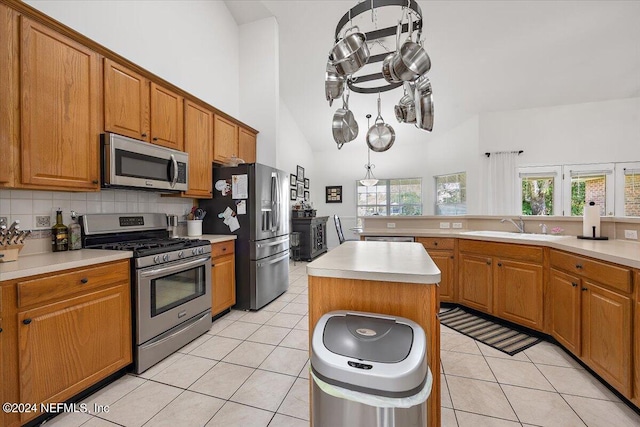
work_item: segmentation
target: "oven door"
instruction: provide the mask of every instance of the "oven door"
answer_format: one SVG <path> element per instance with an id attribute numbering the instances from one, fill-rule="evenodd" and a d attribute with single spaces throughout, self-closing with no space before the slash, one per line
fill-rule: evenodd
<path id="1" fill-rule="evenodd" d="M 136 343 L 141 344 L 198 315 L 211 308 L 212 299 L 211 294 L 211 256 L 205 256 L 136 270 Z"/>

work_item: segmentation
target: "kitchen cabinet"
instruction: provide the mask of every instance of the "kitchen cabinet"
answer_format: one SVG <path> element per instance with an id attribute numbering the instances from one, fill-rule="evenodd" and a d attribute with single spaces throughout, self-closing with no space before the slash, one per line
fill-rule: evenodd
<path id="1" fill-rule="evenodd" d="M 213 157 L 213 161 L 217 163 L 226 163 L 233 157 L 239 157 L 238 144 L 238 125 L 231 121 L 219 115 L 215 115 L 214 120 L 214 136 Z"/>
<path id="2" fill-rule="evenodd" d="M 634 370 L 634 374 L 633 378 L 634 382 L 632 400 L 635 405 L 640 407 L 640 285 L 640 271 L 636 269 L 634 277 L 635 292 L 634 323 L 634 358 L 633 362 Z"/>
<path id="3" fill-rule="evenodd" d="M 150 142 L 150 81 L 143 76 L 105 57 L 104 62 L 104 100 L 105 130 L 143 141 Z"/>
<path id="4" fill-rule="evenodd" d="M 257 135 L 253 132 L 249 130 L 239 126 L 238 149 L 238 157 L 242 159 L 247 163 L 256 163 L 256 149 Z"/>
<path id="5" fill-rule="evenodd" d="M 550 288 L 561 287 L 566 290 L 550 294 L 553 314 L 562 311 L 564 306 L 572 311 L 575 317 L 575 310 L 579 310 L 579 337 L 578 344 L 569 349 L 577 355 L 592 369 L 616 389 L 627 396 L 631 396 L 632 380 L 632 332 L 633 328 L 631 286 L 631 271 L 625 268 L 556 250 L 550 250 L 550 262 L 552 269 Z M 559 335 L 557 331 L 570 331 L 563 334 L 571 336 L 570 328 L 574 328 L 567 319 L 559 316 L 552 318 L 552 335 Z M 567 307 L 568 303 L 559 299 L 568 296 L 577 307 Z"/>
<path id="6" fill-rule="evenodd" d="M 460 267 L 459 280 L 459 301 L 464 305 L 534 329 L 543 330 L 544 301 L 543 294 L 544 275 L 543 270 L 543 249 L 539 247 L 468 240 L 460 239 L 459 244 L 459 263 Z"/>
<path id="7" fill-rule="evenodd" d="M 4 283 L 2 287 L 2 322 L 9 334 L 1 333 L 2 346 L 8 346 L 7 351 L 2 351 L 2 368 L 4 401 L 28 403 L 53 403 L 65 401 L 130 364 L 132 359 L 131 295 L 129 261 L 123 260 L 89 267 L 26 278 Z M 5 425 L 18 425 L 36 417 L 39 413 L 9 414 Z"/>
<path id="8" fill-rule="evenodd" d="M 153 82 L 150 87 L 151 93 L 151 143 L 182 151 L 184 147 L 183 138 L 183 107 L 184 98 L 170 90 Z"/>
<path id="9" fill-rule="evenodd" d="M 547 291 L 550 302 L 549 318 L 550 334 L 561 344 L 568 350 L 577 356 L 580 356 L 580 325 L 581 321 L 580 316 L 580 278 L 573 275 L 567 274 L 554 268 L 551 268 L 549 285 Z"/>
<path id="10" fill-rule="evenodd" d="M 18 173 L 17 164 L 19 159 L 19 56 L 18 17 L 17 13 L 5 5 L 0 3 L 0 54 L 0 100 L 0 151 L 3 155 L 4 163 L 0 170 L 0 187 L 9 187 L 14 185 L 15 178 Z"/>
<path id="11" fill-rule="evenodd" d="M 189 162 L 188 191 L 184 193 L 185 196 L 197 198 L 212 198 L 212 160 L 213 138 L 213 114 L 207 109 L 189 100 L 185 100 L 184 113 L 184 124 L 185 128 L 184 145 L 184 149 L 189 155 Z"/>
<path id="12" fill-rule="evenodd" d="M 79 43 L 21 15 L 20 22 L 21 163 L 21 183 L 26 187 L 63 189 L 80 191 L 99 190 L 99 167 L 98 152 L 101 121 L 100 61 L 97 53 Z"/>
<path id="13" fill-rule="evenodd" d="M 454 302 L 456 298 L 454 293 L 455 289 L 455 276 L 454 272 L 457 270 L 455 266 L 455 239 L 447 238 L 435 238 L 417 237 L 415 240 L 423 245 L 431 258 L 441 272 L 441 280 L 438 287 L 440 299 L 440 302 Z"/>
<path id="14" fill-rule="evenodd" d="M 212 244 L 212 315 L 214 316 L 236 304 L 235 256 L 234 252 L 235 242 L 232 240 L 224 242 Z"/>
<path id="15" fill-rule="evenodd" d="M 326 227 L 328 216 L 322 217 L 313 217 L 291 218 L 293 232 L 300 232 L 300 259 L 310 261 L 327 252 L 326 231 Z"/>

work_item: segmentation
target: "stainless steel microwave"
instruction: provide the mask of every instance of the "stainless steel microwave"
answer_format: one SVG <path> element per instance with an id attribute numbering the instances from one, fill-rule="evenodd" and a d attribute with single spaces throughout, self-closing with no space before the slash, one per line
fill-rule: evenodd
<path id="1" fill-rule="evenodd" d="M 166 192 L 188 191 L 188 153 L 154 145 L 146 142 L 137 140 L 112 133 L 101 134 L 101 187 L 106 188 L 123 188 L 155 190 Z"/>

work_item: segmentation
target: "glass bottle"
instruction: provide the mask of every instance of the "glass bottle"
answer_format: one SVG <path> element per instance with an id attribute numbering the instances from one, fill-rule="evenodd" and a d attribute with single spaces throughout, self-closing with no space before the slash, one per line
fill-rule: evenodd
<path id="1" fill-rule="evenodd" d="M 81 230 L 80 224 L 78 223 L 77 214 L 73 209 L 71 212 L 71 222 L 68 227 L 69 245 L 69 250 L 77 250 L 82 249 Z"/>
<path id="2" fill-rule="evenodd" d="M 62 212 L 59 208 L 56 212 L 56 224 L 52 228 L 52 248 L 53 252 L 59 252 L 68 250 L 68 228 L 63 223 Z"/>

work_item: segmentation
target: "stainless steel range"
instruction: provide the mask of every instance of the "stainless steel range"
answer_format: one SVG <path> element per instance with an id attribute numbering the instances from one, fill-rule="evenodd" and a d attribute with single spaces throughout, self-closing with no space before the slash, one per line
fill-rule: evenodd
<path id="1" fill-rule="evenodd" d="M 210 329 L 212 320 L 211 313 L 211 243 L 206 240 L 181 239 L 169 238 L 166 214 L 145 213 L 141 214 L 89 214 L 81 217 L 83 247 L 90 248 L 133 251 L 132 272 L 132 287 L 134 330 L 134 355 L 135 373 L 141 373 Z"/>

